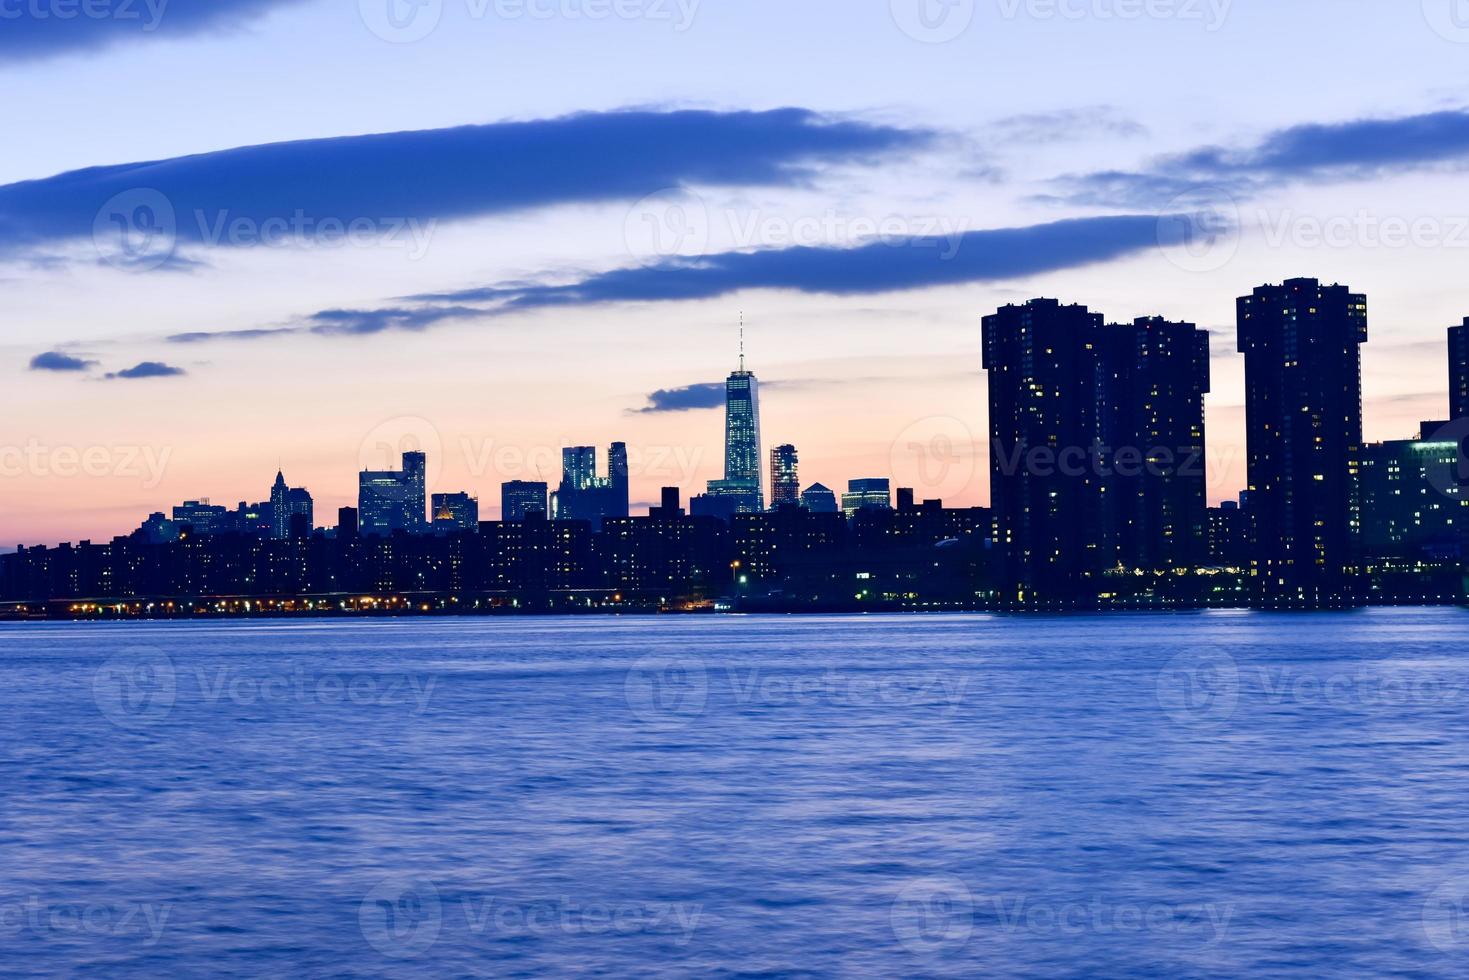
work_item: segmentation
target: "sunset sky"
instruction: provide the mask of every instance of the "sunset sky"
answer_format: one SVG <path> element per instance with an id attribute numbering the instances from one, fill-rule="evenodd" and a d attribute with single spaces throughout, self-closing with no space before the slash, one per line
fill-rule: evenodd
<path id="1" fill-rule="evenodd" d="M 1363 354 L 1367 438 L 1410 437 L 1421 420 L 1447 416 L 1444 330 L 1468 314 L 1469 20 L 1454 19 L 1452 0 L 803 0 L 95 0 L 99 16 L 56 19 L 14 2 L 0 9 L 0 127 L 8 135 L 0 163 L 0 371 L 7 397 L 0 442 L 0 546 L 110 538 L 185 499 L 264 500 L 277 468 L 316 496 L 318 524 L 355 499 L 356 471 L 406 443 L 428 449 L 432 490 L 477 492 L 485 519 L 496 518 L 503 479 L 558 479 L 560 446 L 630 444 L 635 512 L 668 483 L 692 492 L 721 473 L 722 415 L 708 388 L 735 367 L 739 314 L 762 390 L 763 444 L 796 443 L 804 485 L 883 475 L 956 505 L 988 502 L 979 319 L 1000 305 L 1042 295 L 1085 304 L 1116 322 L 1154 313 L 1211 330 L 1215 387 L 1208 400 L 1211 502 L 1243 487 L 1243 366 L 1234 346 L 1234 299 L 1259 284 L 1306 275 L 1367 293 L 1372 337 Z"/>

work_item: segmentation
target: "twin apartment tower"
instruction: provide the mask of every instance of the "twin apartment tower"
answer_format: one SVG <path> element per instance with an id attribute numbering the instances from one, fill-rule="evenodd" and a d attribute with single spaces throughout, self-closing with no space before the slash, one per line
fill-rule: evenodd
<path id="1" fill-rule="evenodd" d="M 1178 572 L 1207 564 L 1208 532 L 1204 395 L 1210 391 L 1209 333 L 1191 324 L 1146 317 L 1126 325 L 1111 325 L 1085 307 L 1041 299 L 1006 307 L 983 319 L 984 366 L 989 376 L 992 503 L 1009 601 L 1025 604 L 1095 600 L 1103 571 L 1117 567 Z M 1362 446 L 1361 347 L 1368 337 L 1366 296 L 1310 278 L 1257 288 L 1237 303 L 1238 350 L 1245 355 L 1251 582 L 1266 604 L 1318 608 L 1351 604 L 1360 518 L 1357 479 Z M 1459 418 L 1469 405 L 1468 380 L 1453 409 Z"/>

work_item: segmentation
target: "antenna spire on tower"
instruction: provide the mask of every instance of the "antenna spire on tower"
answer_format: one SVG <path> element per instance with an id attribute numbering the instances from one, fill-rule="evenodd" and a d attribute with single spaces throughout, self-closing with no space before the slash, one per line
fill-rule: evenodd
<path id="1" fill-rule="evenodd" d="M 739 334 L 739 354 L 740 364 L 739 369 L 742 374 L 745 370 L 745 355 L 744 332 L 744 316 L 742 310 L 739 319 L 740 323 Z"/>

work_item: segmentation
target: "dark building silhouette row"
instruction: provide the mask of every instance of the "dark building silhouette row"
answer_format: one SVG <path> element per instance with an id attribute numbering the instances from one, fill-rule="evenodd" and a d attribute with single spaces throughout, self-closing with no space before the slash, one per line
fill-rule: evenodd
<path id="1" fill-rule="evenodd" d="M 1267 608 L 1334 608 L 1374 601 L 1442 598 L 1463 593 L 1461 566 L 1469 527 L 1463 445 L 1469 430 L 1469 320 L 1449 332 L 1451 407 L 1456 423 L 1424 422 L 1416 439 L 1366 445 L 1363 439 L 1361 348 L 1368 338 L 1367 298 L 1343 286 L 1299 278 L 1257 288 L 1237 303 L 1237 348 L 1245 357 L 1248 489 L 1238 503 L 1207 509 L 1204 395 L 1211 389 L 1208 333 L 1191 324 L 1148 318 L 1111 326 L 1097 312 L 1044 299 L 1006 307 L 983 320 L 984 362 L 989 381 L 992 493 L 1003 605 L 1021 608 L 1096 607 L 1129 593 L 1128 579 L 1193 574 L 1206 567 L 1238 570 L 1250 603 Z"/>
<path id="2" fill-rule="evenodd" d="M 1043 298 L 1005 307 L 982 319 L 983 364 L 989 379 L 991 509 L 946 509 L 880 477 L 851 479 L 841 494 L 817 482 L 801 491 L 797 447 L 780 443 L 769 452 L 769 511 L 763 481 L 758 381 L 743 357 L 726 382 L 724 475 L 683 507 L 676 487 L 643 517 L 630 516 L 628 447 L 613 442 L 601 476 L 595 447 L 565 448 L 560 483 L 513 481 L 501 485 L 501 521 L 480 522 L 478 499 L 465 492 L 428 494 L 428 460 L 422 452 L 403 452 L 400 468 L 360 473 L 358 507 L 339 510 L 336 528 L 316 529 L 312 497 L 277 473 L 268 501 L 227 509 L 199 499 L 150 516 L 135 533 L 107 544 L 24 549 L 0 559 L 0 603 L 100 606 L 111 600 L 324 602 L 330 608 L 389 595 L 439 608 L 459 603 L 516 608 L 660 607 L 727 602 L 750 608 L 987 608 L 1033 610 L 1243 605 L 1309 609 L 1377 602 L 1462 601 L 1469 528 L 1469 319 L 1448 331 L 1451 422 L 1425 421 L 1414 438 L 1367 445 L 1363 440 L 1362 349 L 1368 338 L 1367 298 L 1343 286 L 1298 279 L 1259 287 L 1237 301 L 1237 349 L 1245 358 L 1248 489 L 1235 501 L 1209 508 L 1204 400 L 1212 385 L 1209 335 L 1194 324 L 1147 316 L 1120 325 L 1085 307 Z"/>
<path id="3" fill-rule="evenodd" d="M 361 535 L 346 522 L 329 532 L 280 540 L 234 531 L 205 535 L 186 527 L 174 541 L 151 541 L 141 532 L 106 543 L 24 548 L 0 562 L 0 599 L 41 611 L 155 613 L 244 612 L 280 609 L 325 611 L 377 609 L 652 609 L 710 607 L 718 601 L 773 608 L 971 608 L 987 569 L 991 522 L 988 509 L 945 509 L 936 501 L 899 508 L 868 508 L 849 515 L 786 505 L 776 511 L 734 515 L 731 521 L 685 513 L 676 488 L 669 488 L 646 517 L 550 520 L 539 510 L 520 521 L 498 521 L 432 534 Z"/>

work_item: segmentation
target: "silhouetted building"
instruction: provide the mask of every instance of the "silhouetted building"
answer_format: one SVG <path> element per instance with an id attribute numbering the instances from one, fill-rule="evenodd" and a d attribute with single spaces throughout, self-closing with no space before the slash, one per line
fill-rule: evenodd
<path id="1" fill-rule="evenodd" d="M 820 483 L 815 483 L 804 491 L 801 496 L 801 505 L 806 509 L 814 513 L 838 513 L 840 509 L 834 491 Z"/>
<path id="2" fill-rule="evenodd" d="M 210 535 L 224 532 L 230 529 L 230 513 L 226 507 L 211 504 L 208 498 L 186 502 L 172 508 L 172 522 L 181 529 L 187 527 L 196 535 Z"/>
<path id="3" fill-rule="evenodd" d="M 1437 436 L 1449 426 L 1447 422 L 1423 422 L 1418 439 L 1367 444 L 1363 449 L 1361 468 L 1362 551 L 1367 560 L 1394 559 L 1437 561 L 1459 561 L 1469 536 L 1469 490 L 1458 475 L 1458 441 L 1455 435 Z"/>
<path id="4" fill-rule="evenodd" d="M 1126 325 L 1109 325 L 1101 331 L 1102 388 L 1099 394 L 1106 520 L 1109 532 L 1106 559 L 1127 569 L 1164 570 L 1195 567 L 1206 560 L 1208 549 L 1204 396 L 1210 389 L 1209 334 L 1193 325 L 1150 316 Z"/>
<path id="5" fill-rule="evenodd" d="M 860 478 L 848 480 L 848 490 L 842 496 L 842 510 L 849 515 L 864 509 L 891 509 L 890 481 L 885 478 Z"/>
<path id="6" fill-rule="evenodd" d="M 422 452 L 410 451 L 403 453 L 402 462 L 407 512 L 407 531 L 414 534 L 423 533 L 427 528 L 426 455 Z"/>
<path id="7" fill-rule="evenodd" d="M 343 538 L 356 538 L 358 534 L 358 509 L 351 507 L 342 507 L 338 509 L 337 530 L 337 536 Z"/>
<path id="8" fill-rule="evenodd" d="M 503 521 L 512 522 L 524 521 L 531 512 L 538 512 L 544 515 L 548 513 L 548 486 L 545 482 L 510 481 L 501 484 L 501 516 Z"/>
<path id="9" fill-rule="evenodd" d="M 479 511 L 478 500 L 465 492 L 432 494 L 431 509 L 433 514 L 432 529 L 435 533 L 442 534 L 461 531 L 476 532 L 479 526 Z"/>
<path id="10" fill-rule="evenodd" d="M 422 496 L 425 483 L 425 458 L 421 452 L 403 453 L 403 471 L 364 471 L 359 474 L 359 533 L 365 537 L 386 537 L 400 530 L 415 534 L 423 530 L 427 503 Z"/>
<path id="11" fill-rule="evenodd" d="M 1463 324 L 1449 328 L 1448 335 L 1450 402 L 1451 420 L 1461 421 L 1469 418 L 1469 318 L 1465 318 Z"/>
<path id="12" fill-rule="evenodd" d="M 1245 354 L 1247 431 L 1253 576 L 1257 602 L 1268 606 L 1323 607 L 1352 603 L 1360 519 L 1357 485 L 1362 439 L 1361 346 L 1368 338 L 1367 298 L 1340 285 L 1323 286 L 1315 279 L 1295 279 L 1278 286 L 1264 285 L 1238 300 L 1239 350 Z"/>
<path id="13" fill-rule="evenodd" d="M 663 605 L 683 601 L 695 601 L 723 594 L 728 583 L 730 570 L 728 530 L 723 522 L 706 517 L 684 516 L 676 500 L 666 500 L 664 506 L 652 509 L 647 517 L 607 518 L 596 543 L 599 561 L 608 586 L 622 593 L 622 598 L 641 596 Z"/>
<path id="14" fill-rule="evenodd" d="M 800 487 L 798 471 L 798 454 L 794 445 L 784 444 L 774 448 L 771 453 L 771 509 L 775 510 L 786 504 L 800 504 Z"/>
<path id="15" fill-rule="evenodd" d="M 275 540 L 286 540 L 292 538 L 292 522 L 295 517 L 303 517 L 308 527 L 314 526 L 314 503 L 308 491 L 302 488 L 290 488 L 279 470 L 272 487 L 269 507 L 270 537 Z"/>
<path id="16" fill-rule="evenodd" d="M 913 488 L 905 487 L 899 487 L 896 491 L 896 509 L 903 512 L 915 510 L 917 506 L 915 500 L 915 492 Z"/>
<path id="17" fill-rule="evenodd" d="M 743 584 L 777 581 L 797 563 L 819 557 L 833 561 L 839 558 L 846 546 L 846 521 L 839 512 L 817 513 L 787 504 L 775 512 L 735 515 L 731 524 L 736 583 L 743 579 Z"/>
<path id="18" fill-rule="evenodd" d="M 1216 567 L 1239 569 L 1247 567 L 1249 563 L 1249 547 L 1250 535 L 1247 515 L 1236 501 L 1223 501 L 1219 507 L 1208 509 L 1208 563 Z"/>
<path id="19" fill-rule="evenodd" d="M 656 507 L 649 508 L 649 517 L 671 518 L 684 515 L 681 502 L 681 493 L 679 487 L 661 487 L 660 504 Z"/>
<path id="20" fill-rule="evenodd" d="M 627 517 L 629 510 L 629 483 L 627 453 L 625 443 L 615 442 L 609 447 L 608 476 L 600 479 L 596 474 L 596 456 L 594 447 L 575 447 L 563 449 L 563 474 L 561 482 L 551 501 L 552 517 L 556 520 L 584 520 L 589 522 L 594 530 L 599 529 L 603 519 L 610 517 Z"/>
<path id="21" fill-rule="evenodd" d="M 179 540 L 179 527 L 175 522 L 169 519 L 161 512 L 154 512 L 140 527 L 138 532 L 149 544 L 158 544 L 169 543 Z"/>
<path id="22" fill-rule="evenodd" d="M 1007 601 L 1023 605 L 1091 604 L 1099 594 L 1097 576 L 1107 563 L 1103 479 L 1094 454 L 1101 438 L 1102 367 L 1099 359 L 1104 317 L 1080 305 L 1063 306 L 1051 299 L 1035 299 L 1022 306 L 1009 305 L 983 319 L 983 365 L 988 373 L 992 505 L 1006 565 L 1002 576 Z"/>

